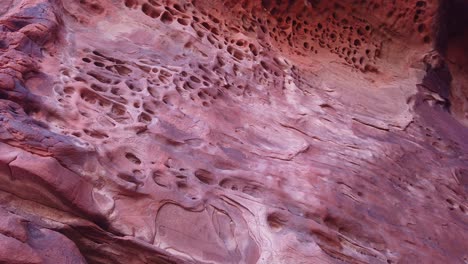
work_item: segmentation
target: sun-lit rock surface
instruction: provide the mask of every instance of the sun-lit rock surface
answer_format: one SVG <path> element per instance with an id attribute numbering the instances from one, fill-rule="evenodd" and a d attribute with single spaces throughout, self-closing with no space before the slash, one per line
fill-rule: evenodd
<path id="1" fill-rule="evenodd" d="M 468 139 L 468 22 L 468 0 L 331 1 L 215 0 L 1 0 L 0 9 L 0 263 L 468 263 Z"/>

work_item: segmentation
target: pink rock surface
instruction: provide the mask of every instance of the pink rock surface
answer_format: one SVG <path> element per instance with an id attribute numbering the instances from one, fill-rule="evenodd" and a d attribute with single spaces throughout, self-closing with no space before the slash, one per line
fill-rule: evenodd
<path id="1" fill-rule="evenodd" d="M 329 1 L 256 1 L 98 0 L 2 0 L 0 10 L 0 263 L 468 263 L 468 140 L 468 53 L 467 0 Z"/>

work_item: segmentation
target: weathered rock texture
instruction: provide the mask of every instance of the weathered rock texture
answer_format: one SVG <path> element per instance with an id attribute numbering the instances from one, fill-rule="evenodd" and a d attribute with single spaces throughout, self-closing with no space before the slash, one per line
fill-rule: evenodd
<path id="1" fill-rule="evenodd" d="M 0 0 L 0 263 L 468 263 L 468 129 L 468 64 L 467 1 L 407 0 L 337 1 L 209 0 Z"/>

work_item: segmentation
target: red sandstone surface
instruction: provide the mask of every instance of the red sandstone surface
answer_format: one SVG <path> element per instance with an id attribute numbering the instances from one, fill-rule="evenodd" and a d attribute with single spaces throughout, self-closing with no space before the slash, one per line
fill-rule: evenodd
<path id="1" fill-rule="evenodd" d="M 363 0 L 359 1 L 281 0 L 0 0 L 0 263 L 405 263 L 468 263 L 468 20 L 468 1 Z"/>

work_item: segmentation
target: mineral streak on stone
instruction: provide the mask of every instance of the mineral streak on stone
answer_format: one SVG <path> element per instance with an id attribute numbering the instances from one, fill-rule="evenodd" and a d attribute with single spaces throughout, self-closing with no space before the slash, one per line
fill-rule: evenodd
<path id="1" fill-rule="evenodd" d="M 363 263 L 468 263 L 468 21 L 468 0 L 402 0 L 334 1 L 300 0 L 0 0 L 0 263 Z"/>

